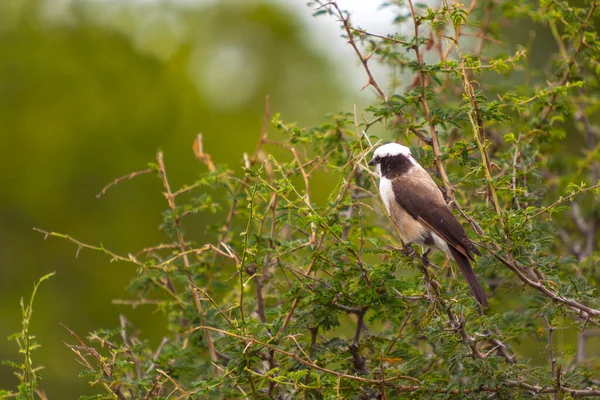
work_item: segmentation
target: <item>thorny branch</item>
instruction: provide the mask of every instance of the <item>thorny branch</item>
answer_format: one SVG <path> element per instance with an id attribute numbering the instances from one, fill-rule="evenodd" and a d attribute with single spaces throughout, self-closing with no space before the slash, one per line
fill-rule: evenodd
<path id="1" fill-rule="evenodd" d="M 287 336 L 286 338 L 294 341 L 299 348 L 304 357 L 299 356 L 295 354 L 281 349 L 273 345 L 257 340 L 252 337 L 247 337 L 213 327 L 203 326 L 199 326 L 191 330 L 208 330 L 220 333 L 224 335 L 236 338 L 245 342 L 247 346 L 257 345 L 272 350 L 277 353 L 293 359 L 308 367 L 337 377 L 342 379 L 381 386 L 387 386 L 392 388 L 401 392 L 411 392 L 420 391 L 436 393 L 465 394 L 476 392 L 496 392 L 502 390 L 501 387 L 481 387 L 474 389 L 452 390 L 448 391 L 443 389 L 431 388 L 422 385 L 418 379 L 409 376 L 399 375 L 395 375 L 388 377 L 382 376 L 381 379 L 372 379 L 338 372 L 321 366 L 312 361 L 304 350 L 300 348 L 298 343 L 293 336 Z M 507 380 L 504 384 L 510 387 L 516 387 L 535 394 L 547 394 L 556 393 L 560 390 L 573 396 L 600 396 L 600 389 L 591 388 L 585 389 L 575 389 L 563 386 L 559 389 L 540 386 L 521 381 Z M 407 380 L 415 383 L 410 385 L 398 385 L 395 382 L 400 380 Z"/>
<path id="2" fill-rule="evenodd" d="M 571 68 L 576 64 L 576 60 L 579 53 L 586 45 L 585 40 L 585 34 L 598 5 L 598 1 L 594 0 L 589 8 L 589 10 L 584 22 L 580 29 L 581 37 L 574 49 L 570 57 L 566 60 L 565 69 L 561 78 L 557 85 L 558 86 L 564 86 L 568 81 L 571 74 Z M 555 91 L 552 96 L 548 104 L 543 110 L 539 119 L 540 123 L 545 123 L 555 107 L 559 92 Z M 558 38 L 558 39 L 559 45 L 563 41 Z"/>
<path id="3" fill-rule="evenodd" d="M 323 7 L 330 5 L 336 10 L 336 14 L 343 26 L 348 38 L 348 43 L 351 45 L 360 61 L 368 77 L 368 81 L 363 87 L 363 89 L 369 86 L 372 86 L 383 100 L 387 100 L 387 97 L 374 78 L 368 64 L 370 56 L 363 56 L 355 40 L 354 35 L 355 30 L 352 27 L 350 23 L 349 15 L 341 10 L 336 2 L 332 1 L 324 4 Z M 360 32 L 361 36 L 366 33 Z"/>
<path id="4" fill-rule="evenodd" d="M 408 4 L 409 4 L 414 26 L 414 36 L 415 40 L 414 49 L 416 56 L 417 63 L 420 65 L 419 74 L 419 81 L 421 88 L 421 94 L 420 101 L 423 107 L 426 119 L 428 122 L 430 136 L 432 140 L 432 145 L 436 166 L 441 177 L 446 194 L 449 199 L 454 199 L 454 189 L 449 180 L 441 155 L 440 144 L 436 129 L 426 97 L 427 83 L 426 84 L 427 78 L 424 68 L 423 70 L 423 57 L 419 45 L 419 27 L 421 23 L 415 12 L 412 0 L 408 0 Z"/>
<path id="5" fill-rule="evenodd" d="M 96 198 L 99 198 L 105 194 L 109 188 L 116 185 L 122 181 L 125 180 L 129 180 L 133 179 L 133 178 L 141 175 L 150 173 L 154 171 L 151 167 L 147 169 L 130 173 L 121 177 L 117 178 L 113 181 L 104 187 L 96 196 Z"/>
<path id="6" fill-rule="evenodd" d="M 167 176 L 164 161 L 164 157 L 162 152 L 158 152 L 157 159 L 160 174 L 162 178 L 164 187 L 166 191 L 164 195 L 173 214 L 180 254 L 183 254 L 183 260 L 189 287 L 193 295 L 194 302 L 198 312 L 201 321 L 205 321 L 205 315 L 198 293 L 194 288 L 195 284 L 189 270 L 190 268 L 190 264 L 189 259 L 186 253 L 186 247 L 181 227 L 181 217 L 176 215 L 177 209 L 175 201 L 175 197 L 172 192 L 170 186 Z M 214 363 L 217 359 L 217 355 L 215 349 L 213 340 L 207 331 L 205 336 L 210 356 Z M 200 144 L 198 148 L 202 148 Z"/>
<path id="7" fill-rule="evenodd" d="M 540 279 L 540 281 L 536 281 L 529 277 L 523 270 L 523 268 L 514 261 L 510 262 L 488 246 L 484 246 L 488 252 L 517 275 L 519 279 L 529 286 L 534 288 L 554 301 L 558 303 L 562 304 L 575 311 L 590 322 L 596 325 L 600 325 L 600 322 L 595 320 L 600 316 L 600 310 L 595 309 L 585 305 L 575 300 L 567 298 L 546 287 Z"/>

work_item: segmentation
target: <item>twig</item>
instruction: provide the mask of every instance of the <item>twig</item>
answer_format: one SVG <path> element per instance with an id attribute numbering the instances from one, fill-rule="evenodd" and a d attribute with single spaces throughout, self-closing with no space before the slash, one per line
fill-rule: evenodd
<path id="1" fill-rule="evenodd" d="M 597 318 L 600 314 L 600 310 L 589 307 L 574 300 L 565 297 L 545 287 L 541 281 L 535 281 L 529 278 L 526 274 L 522 272 L 522 268 L 516 264 L 516 262 L 510 262 L 488 246 L 482 246 L 499 261 L 510 269 L 514 273 L 516 274 L 519 279 L 529 286 L 534 288 L 554 301 L 569 307 L 591 318 Z M 593 320 L 594 324 L 598 324 L 598 321 Z"/>
<path id="2" fill-rule="evenodd" d="M 164 371 L 161 369 L 157 369 L 158 374 L 159 373 L 169 380 L 177 389 L 183 396 L 187 397 L 191 396 L 191 393 L 183 389 L 181 385 L 170 376 Z"/>
<path id="3" fill-rule="evenodd" d="M 193 143 L 193 150 L 196 158 L 202 161 L 208 168 L 209 172 L 214 172 L 216 169 L 214 164 L 212 161 L 210 154 L 205 153 L 203 149 L 203 134 L 199 133 Z"/>
<path id="4" fill-rule="evenodd" d="M 573 192 L 565 197 L 562 196 L 550 205 L 546 207 L 544 207 L 539 211 L 531 215 L 527 215 L 525 220 L 522 224 L 541 215 L 545 213 L 549 213 L 551 209 L 552 209 L 565 202 L 570 201 L 579 194 L 583 193 L 600 188 L 600 183 L 591 186 L 581 187 L 577 190 Z"/>
<path id="5" fill-rule="evenodd" d="M 228 233 L 236 213 L 238 202 L 238 198 L 250 180 L 250 175 L 246 173 L 238 189 L 233 193 L 231 193 L 233 198 L 230 209 L 229 209 L 225 224 L 223 226 L 218 242 L 220 243 L 224 241 Z M 265 110 L 263 118 L 263 124 L 261 128 L 261 135 L 257 144 L 255 151 L 251 157 L 249 157 L 249 168 L 253 167 L 257 161 L 263 146 L 268 140 L 268 133 L 267 126 L 270 115 L 270 105 L 268 94 L 265 98 Z M 212 278 L 210 277 L 209 284 Z M 216 258 L 213 263 L 216 262 Z"/>
<path id="6" fill-rule="evenodd" d="M 504 389 L 500 386 L 482 387 L 471 389 L 452 390 L 432 388 L 423 385 L 419 380 L 409 376 L 399 376 L 383 377 L 378 380 L 337 372 L 321 366 L 308 359 L 303 358 L 284 350 L 278 348 L 268 343 L 263 342 L 216 328 L 205 326 L 200 326 L 190 330 L 210 330 L 254 344 L 270 349 L 278 353 L 291 358 L 308 367 L 337 377 L 340 381 L 344 379 L 350 380 L 366 384 L 370 384 L 379 386 L 383 385 L 388 386 L 400 392 L 414 392 L 419 391 L 437 393 L 449 393 L 454 395 L 475 393 L 482 392 L 498 392 Z M 508 380 L 503 383 L 504 386 L 519 388 L 535 394 L 547 394 L 556 393 L 557 389 L 553 387 L 543 387 L 538 385 L 515 380 Z M 577 389 L 561 386 L 560 390 L 575 397 L 584 396 L 600 396 L 600 389 L 595 388 Z M 394 382 L 399 380 L 408 380 L 414 383 L 410 385 L 399 385 Z M 287 338 L 292 339 L 289 335 Z"/>
<path id="7" fill-rule="evenodd" d="M 459 334 L 462 343 L 471 350 L 471 355 L 475 358 L 481 359 L 485 358 L 478 349 L 476 341 L 465 331 L 464 321 L 455 316 L 450 306 L 442 297 L 439 288 L 439 283 L 433 278 L 429 272 L 428 267 L 432 265 L 429 260 L 418 255 L 412 247 L 409 247 L 402 250 L 401 251 L 412 258 L 416 260 L 425 280 L 425 283 L 430 295 L 430 300 L 433 305 L 439 304 L 446 314 L 448 318 L 448 324 L 451 329 Z"/>
<path id="8" fill-rule="evenodd" d="M 181 228 L 181 221 L 179 216 L 176 216 L 176 210 L 175 197 L 173 196 L 167 176 L 166 171 L 163 152 L 157 152 L 157 162 L 164 187 L 166 191 L 164 194 L 169 206 L 173 213 L 180 253 L 183 254 L 184 265 L 189 287 L 193 297 L 196 308 L 199 314 L 200 321 L 205 322 L 205 317 L 198 293 L 194 288 L 194 283 L 189 270 L 190 266 L 189 258 L 186 253 L 186 247 Z M 210 356 L 213 362 L 217 360 L 217 357 L 213 341 L 208 332 L 205 332 L 205 337 Z"/>
<path id="9" fill-rule="evenodd" d="M 592 19 L 598 5 L 598 1 L 594 0 L 582 25 L 579 30 L 582 33 L 581 38 L 578 42 L 572 54 L 566 62 L 565 70 L 562 77 L 557 86 L 563 86 L 568 82 L 570 75 L 570 71 L 576 61 L 576 58 L 585 44 L 585 35 L 588 25 Z M 558 92 L 555 90 L 548 105 L 544 109 L 539 117 L 540 124 L 547 120 L 554 108 L 558 97 Z M 559 36 L 557 42 L 562 42 Z"/>
<path id="10" fill-rule="evenodd" d="M 409 45 L 409 43 L 392 37 L 390 36 L 384 36 L 371 33 L 365 30 L 360 29 L 352 27 L 351 26 L 352 31 L 362 36 L 367 36 L 382 39 L 385 41 L 389 41 L 395 44 L 408 45 Z"/>
<path id="11" fill-rule="evenodd" d="M 61 238 L 71 242 L 78 246 L 78 248 L 75 257 L 77 257 L 81 249 L 88 249 L 101 252 L 106 254 L 111 257 L 110 261 L 121 261 L 133 263 L 138 265 L 142 265 L 136 258 L 132 256 L 128 257 L 121 256 L 108 250 L 102 246 L 95 246 L 84 243 L 68 235 L 55 232 L 46 231 L 38 228 L 33 228 L 34 231 L 39 232 L 45 235 L 44 240 L 51 236 Z"/>
<path id="12" fill-rule="evenodd" d="M 364 318 L 365 314 L 368 309 L 368 306 L 363 307 L 356 313 L 357 317 L 356 327 L 353 342 L 350 344 L 349 349 L 352 356 L 354 367 L 358 371 L 363 375 L 368 375 L 369 371 L 366 365 L 365 357 L 361 356 L 359 352 L 359 345 L 360 337 L 361 333 L 364 328 Z"/>
<path id="13" fill-rule="evenodd" d="M 296 296 L 293 300 L 289 310 L 279 331 L 279 335 L 283 333 L 287 327 L 293 315 L 298 303 L 300 296 Z M 306 272 L 306 275 L 310 274 L 315 265 L 317 258 L 314 256 Z M 320 249 L 323 243 L 325 238 L 325 234 L 323 234 L 318 242 L 316 248 L 316 252 Z"/>
<path id="14" fill-rule="evenodd" d="M 342 25 L 348 36 L 348 43 L 352 46 L 368 77 L 368 80 L 364 87 L 372 86 L 383 100 L 387 100 L 387 97 L 374 78 L 368 65 L 369 57 L 364 57 L 358 47 L 354 38 L 354 29 L 351 25 L 349 16 L 343 12 L 335 1 L 330 1 L 324 5 L 331 5 L 336 11 Z"/>
<path id="15" fill-rule="evenodd" d="M 450 41 L 450 43 L 444 52 L 441 58 L 442 60 L 446 60 L 453 49 L 454 46 L 458 44 L 458 42 L 454 41 Z M 467 15 L 471 14 L 472 11 L 475 7 L 477 3 L 477 0 L 472 0 L 467 10 L 466 11 Z M 459 29 L 457 33 L 459 37 L 462 33 L 460 29 Z"/>
<path id="16" fill-rule="evenodd" d="M 547 316 L 543 315 L 543 319 L 546 325 L 547 331 L 547 346 L 548 356 L 550 361 L 551 367 L 551 376 L 556 379 L 556 360 L 554 355 L 553 344 L 553 337 L 554 327 L 550 323 Z"/>
<path id="17" fill-rule="evenodd" d="M 408 0 L 414 25 L 414 32 L 415 42 L 414 49 L 416 56 L 416 60 L 419 66 L 419 77 L 422 93 L 421 91 L 420 101 L 425 112 L 425 116 L 428 123 L 429 129 L 436 167 L 441 176 L 445 191 L 448 198 L 453 199 L 454 197 L 454 189 L 449 181 L 446 170 L 441 157 L 440 145 L 436 129 L 425 94 L 426 90 L 426 76 L 423 67 L 423 60 L 419 45 L 419 27 L 420 23 L 415 13 L 412 0 Z"/>
<path id="18" fill-rule="evenodd" d="M 103 188 L 96 196 L 96 198 L 99 198 L 105 194 L 107 190 L 113 186 L 117 185 L 120 182 L 124 180 L 130 180 L 137 176 L 150 173 L 154 171 L 152 168 L 149 168 L 144 170 L 133 172 L 129 174 L 117 178 Z"/>
<path id="19" fill-rule="evenodd" d="M 413 377 L 400 375 L 380 380 L 371 379 L 353 375 L 342 373 L 328 369 L 316 364 L 311 359 L 305 359 L 287 351 L 278 348 L 270 344 L 262 342 L 250 337 L 246 337 L 216 328 L 207 326 L 199 326 L 189 331 L 192 332 L 198 330 L 208 330 L 216 332 L 242 340 L 248 343 L 252 343 L 272 350 L 278 353 L 294 359 L 302 364 L 325 373 L 333 375 L 342 378 L 359 382 L 375 384 L 387 383 L 399 380 L 407 380 L 421 384 L 419 380 Z M 293 336 L 286 336 L 287 339 L 293 340 Z"/>
<path id="20" fill-rule="evenodd" d="M 476 96 L 474 87 L 469 80 L 465 63 L 465 58 L 462 53 L 459 43 L 460 33 L 460 26 L 455 26 L 454 43 L 458 53 L 460 61 L 461 73 L 463 80 L 463 84 L 464 92 L 467 96 L 472 106 L 472 110 L 467 114 L 473 130 L 473 134 L 477 143 L 480 152 L 488 186 L 488 190 L 498 217 L 502 216 L 502 211 L 494 185 L 491 170 L 491 164 L 486 147 L 486 139 L 483 124 L 483 120 Z M 474 0 L 472 4 L 476 2 Z"/>
<path id="21" fill-rule="evenodd" d="M 105 362 L 104 358 L 100 356 L 96 350 L 88 346 L 81 338 L 65 325 L 61 323 L 60 325 L 68 331 L 80 344 L 85 351 L 96 360 L 104 376 L 110 380 L 112 380 L 112 368 Z M 78 357 L 81 362 L 85 366 L 91 371 L 95 371 L 95 369 L 79 351 L 75 346 L 66 344 Z M 106 382 L 102 382 L 102 384 L 108 391 L 113 393 L 120 400 L 126 400 L 125 395 L 121 392 L 120 388 L 110 385 Z"/>

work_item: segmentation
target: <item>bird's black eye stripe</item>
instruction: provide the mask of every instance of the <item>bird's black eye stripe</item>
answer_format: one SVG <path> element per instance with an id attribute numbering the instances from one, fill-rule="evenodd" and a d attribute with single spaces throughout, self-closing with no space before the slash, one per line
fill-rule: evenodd
<path id="1" fill-rule="evenodd" d="M 374 159 L 375 162 L 379 163 L 381 159 L 379 156 L 376 156 Z"/>

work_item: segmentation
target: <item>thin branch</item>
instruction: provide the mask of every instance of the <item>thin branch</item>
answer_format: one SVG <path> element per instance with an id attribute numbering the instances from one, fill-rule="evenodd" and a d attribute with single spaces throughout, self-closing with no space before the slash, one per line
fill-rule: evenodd
<path id="1" fill-rule="evenodd" d="M 293 359 L 304 365 L 316 370 L 335 376 L 340 380 L 344 379 L 362 383 L 380 386 L 388 386 L 400 392 L 416 392 L 449 393 L 454 395 L 475 393 L 482 392 L 498 392 L 504 390 L 503 387 L 498 386 L 494 387 L 480 387 L 473 389 L 452 389 L 452 390 L 432 388 L 422 385 L 421 381 L 413 377 L 400 375 L 388 377 L 382 376 L 382 379 L 373 379 L 337 372 L 321 366 L 317 364 L 307 357 L 306 359 L 267 343 L 262 342 L 250 337 L 246 337 L 216 328 L 205 326 L 200 326 L 192 329 L 190 332 L 198 330 L 208 330 L 221 333 L 221 334 L 239 339 L 250 344 L 256 344 Z M 503 383 L 504 386 L 519 388 L 535 394 L 547 394 L 556 393 L 557 389 L 553 387 L 545 387 L 521 381 L 513 380 L 508 380 Z M 600 396 L 600 389 L 596 388 L 577 389 L 561 386 L 560 391 L 567 393 L 575 397 L 584 396 Z M 414 383 L 410 385 L 399 385 L 394 382 L 399 380 L 408 380 Z M 286 339 L 294 339 L 290 335 Z"/>
<path id="2" fill-rule="evenodd" d="M 600 315 L 600 310 L 592 308 L 572 299 L 567 298 L 545 287 L 541 281 L 535 281 L 531 279 L 522 271 L 522 267 L 518 266 L 514 261 L 510 262 L 488 246 L 482 246 L 495 258 L 510 269 L 514 273 L 516 274 L 519 279 L 529 286 L 534 288 L 554 301 L 564 305 L 580 313 L 585 317 L 594 318 L 598 318 Z M 600 322 L 594 320 L 595 325 Z"/>
<path id="3" fill-rule="evenodd" d="M 551 366 L 551 376 L 556 379 L 556 359 L 554 355 L 553 342 L 553 337 L 554 327 L 550 323 L 547 316 L 543 315 L 543 319 L 546 325 L 547 333 L 547 347 L 548 355 Z"/>
<path id="4" fill-rule="evenodd" d="M 207 167 L 210 172 L 214 172 L 216 169 L 214 164 L 212 161 L 210 154 L 204 152 L 203 145 L 203 134 L 199 133 L 193 143 L 193 150 L 196 158 L 202 161 Z"/>
<path id="5" fill-rule="evenodd" d="M 279 331 L 279 335 L 283 333 L 287 327 L 293 315 L 298 303 L 300 296 L 296 296 L 293 300 L 289 310 Z M 318 257 L 313 257 L 310 265 L 306 272 L 306 275 L 309 275 L 314 267 Z M 319 251 L 324 242 L 325 234 L 323 234 L 318 242 L 316 247 L 316 251 Z"/>
<path id="6" fill-rule="evenodd" d="M 456 44 L 459 44 L 455 41 L 450 41 L 449 45 L 448 46 L 444 52 L 441 58 L 444 62 L 446 60 Z M 467 15 L 470 15 L 473 10 L 477 4 L 477 0 L 472 0 L 469 6 L 466 11 Z M 459 37 L 462 33 L 460 27 L 457 33 Z M 492 3 L 490 0 L 490 4 Z M 484 25 L 485 27 L 485 23 L 484 21 Z M 489 21 L 488 24 L 489 26 Z"/>
<path id="7" fill-rule="evenodd" d="M 351 25 L 349 16 L 343 12 L 335 1 L 330 1 L 323 6 L 330 5 L 335 9 L 337 14 L 348 37 L 348 43 L 352 46 L 368 77 L 368 81 L 364 87 L 372 86 L 383 100 L 387 100 L 387 97 L 374 78 L 368 64 L 369 57 L 364 57 L 357 45 L 354 36 L 354 29 Z"/>
<path id="8" fill-rule="evenodd" d="M 435 163 L 442 180 L 446 194 L 450 199 L 454 199 L 454 189 L 449 180 L 441 155 L 440 145 L 436 129 L 425 94 L 426 90 L 426 75 L 423 69 L 423 59 L 419 45 L 419 27 L 420 23 L 414 9 L 412 0 L 408 0 L 414 25 L 414 37 L 415 42 L 414 49 L 416 56 L 416 60 L 419 66 L 419 78 L 421 89 L 420 103 L 421 103 L 425 112 L 425 116 L 428 123 Z"/>
<path id="9" fill-rule="evenodd" d="M 34 231 L 39 232 L 45 235 L 44 240 L 51 236 L 61 238 L 71 242 L 78 246 L 78 248 L 75 257 L 78 256 L 81 249 L 88 249 L 101 252 L 109 256 L 111 262 L 116 261 L 122 261 L 136 264 L 141 266 L 141 264 L 135 257 L 131 256 L 127 257 L 121 256 L 108 250 L 101 245 L 99 246 L 95 246 L 84 243 L 68 235 L 55 232 L 46 231 L 38 228 L 33 228 Z"/>
<path id="10" fill-rule="evenodd" d="M 185 272 L 188 282 L 189 288 L 192 293 L 195 305 L 202 323 L 205 321 L 205 317 L 202 305 L 198 293 L 194 288 L 195 285 L 190 272 L 190 264 L 188 256 L 186 252 L 186 245 L 183 236 L 181 226 L 181 217 L 176 215 L 176 209 L 175 198 L 171 190 L 166 171 L 163 152 L 157 152 L 157 161 L 161 177 L 163 181 L 163 185 L 166 191 L 164 194 L 169 206 L 173 213 L 175 228 L 179 246 L 179 250 L 183 257 Z M 217 357 L 213 340 L 208 332 L 205 332 L 205 337 L 210 356 L 213 362 L 217 360 Z"/>
<path id="11" fill-rule="evenodd" d="M 369 307 L 363 307 L 356 313 L 357 317 L 356 327 L 353 342 L 350 344 L 349 349 L 352 356 L 353 362 L 355 369 L 363 375 L 368 375 L 369 371 L 366 365 L 366 361 L 365 357 L 361 356 L 359 352 L 359 347 L 360 337 L 361 333 L 364 328 L 364 316 Z"/>
<path id="12" fill-rule="evenodd" d="M 413 377 L 400 375 L 387 378 L 380 380 L 371 379 L 353 375 L 342 373 L 325 368 L 315 363 L 309 358 L 305 359 L 287 351 L 281 349 L 268 343 L 261 342 L 251 337 L 246 337 L 216 328 L 207 326 L 199 326 L 188 331 L 191 332 L 198 330 L 208 330 L 221 333 L 221 334 L 239 339 L 251 344 L 256 344 L 262 347 L 270 349 L 280 354 L 294 359 L 302 364 L 314 369 L 337 377 L 364 383 L 377 384 L 387 383 L 399 380 L 408 380 L 420 384 L 419 380 Z M 286 336 L 287 339 L 294 340 L 293 336 Z M 304 351 L 303 354 L 307 355 Z"/>
<path id="13" fill-rule="evenodd" d="M 578 42 L 573 52 L 566 62 L 565 70 L 561 79 L 556 86 L 564 86 L 568 81 L 571 74 L 571 68 L 575 65 L 577 56 L 586 43 L 585 42 L 585 35 L 587 27 L 590 23 L 598 5 L 598 1 L 594 0 L 582 25 L 579 30 L 581 33 L 581 38 Z M 558 96 L 558 92 L 555 90 L 549 103 L 542 112 L 539 119 L 540 124 L 547 120 L 554 109 Z M 557 42 L 562 42 L 559 36 Z"/>
<path id="14" fill-rule="evenodd" d="M 581 187 L 577 190 L 573 192 L 565 197 L 559 197 L 555 202 L 548 206 L 543 208 L 539 211 L 533 214 L 526 216 L 526 219 L 523 224 L 528 221 L 546 213 L 550 214 L 550 210 L 564 203 L 572 200 L 572 199 L 580 194 L 600 188 L 600 183 L 591 186 Z"/>
<path id="15" fill-rule="evenodd" d="M 360 29 L 352 27 L 351 28 L 353 32 L 362 36 L 366 36 L 378 38 L 387 41 L 391 42 L 395 44 L 399 44 L 407 46 L 409 43 L 405 41 L 400 40 L 390 36 L 384 36 L 371 33 L 365 30 Z"/>
<path id="16" fill-rule="evenodd" d="M 96 196 L 96 198 L 99 198 L 105 194 L 109 188 L 116 185 L 122 181 L 125 180 L 130 180 L 137 176 L 138 176 L 150 173 L 154 171 L 152 168 L 149 168 L 144 170 L 133 172 L 129 174 L 117 178 L 103 188 Z"/>

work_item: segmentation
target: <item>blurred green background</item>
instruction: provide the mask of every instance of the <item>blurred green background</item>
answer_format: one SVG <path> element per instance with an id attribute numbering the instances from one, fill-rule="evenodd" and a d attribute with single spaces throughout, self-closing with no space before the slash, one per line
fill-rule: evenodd
<path id="1" fill-rule="evenodd" d="M 109 262 L 104 255 L 82 250 L 76 259 L 76 245 L 33 232 L 32 227 L 66 233 L 88 244 L 101 244 L 122 255 L 169 240 L 158 231 L 162 211 L 167 208 L 160 181 L 150 174 L 118 185 L 98 200 L 95 196 L 104 185 L 121 175 L 144 168 L 154 160 L 158 149 L 164 150 L 168 173 L 174 187 L 193 182 L 205 167 L 193 155 L 192 142 L 198 131 L 204 134 L 205 147 L 215 161 L 239 170 L 242 151 L 253 152 L 262 124 L 265 95 L 270 94 L 271 109 L 287 121 L 296 121 L 303 126 L 318 123 L 326 112 L 348 111 L 360 95 L 356 91 L 343 93 L 349 70 L 327 55 L 325 42 L 316 42 L 306 26 L 311 10 L 288 6 L 285 1 L 155 2 L 114 1 L 0 0 L 0 150 L 1 181 L 0 212 L 0 360 L 20 361 L 16 344 L 5 339 L 21 327 L 19 297 L 28 297 L 36 280 L 51 270 L 58 274 L 41 286 L 34 307 L 32 330 L 43 347 L 32 355 L 35 365 L 44 365 L 42 388 L 53 399 L 77 398 L 80 394 L 97 392 L 76 376 L 82 369 L 63 342 L 75 342 L 58 323 L 63 323 L 83 338 L 92 329 L 118 327 L 118 315 L 123 312 L 145 336 L 158 345 L 162 334 L 159 313 L 153 313 L 150 306 L 135 310 L 110 303 L 113 298 L 132 298 L 125 288 L 134 271 L 130 265 Z M 8 366 L 0 366 L 0 389 L 15 389 L 17 380 Z M 200 243 L 201 225 L 216 222 L 195 219 L 186 226 Z M 322 40 L 336 42 L 337 36 L 335 31 Z"/>

